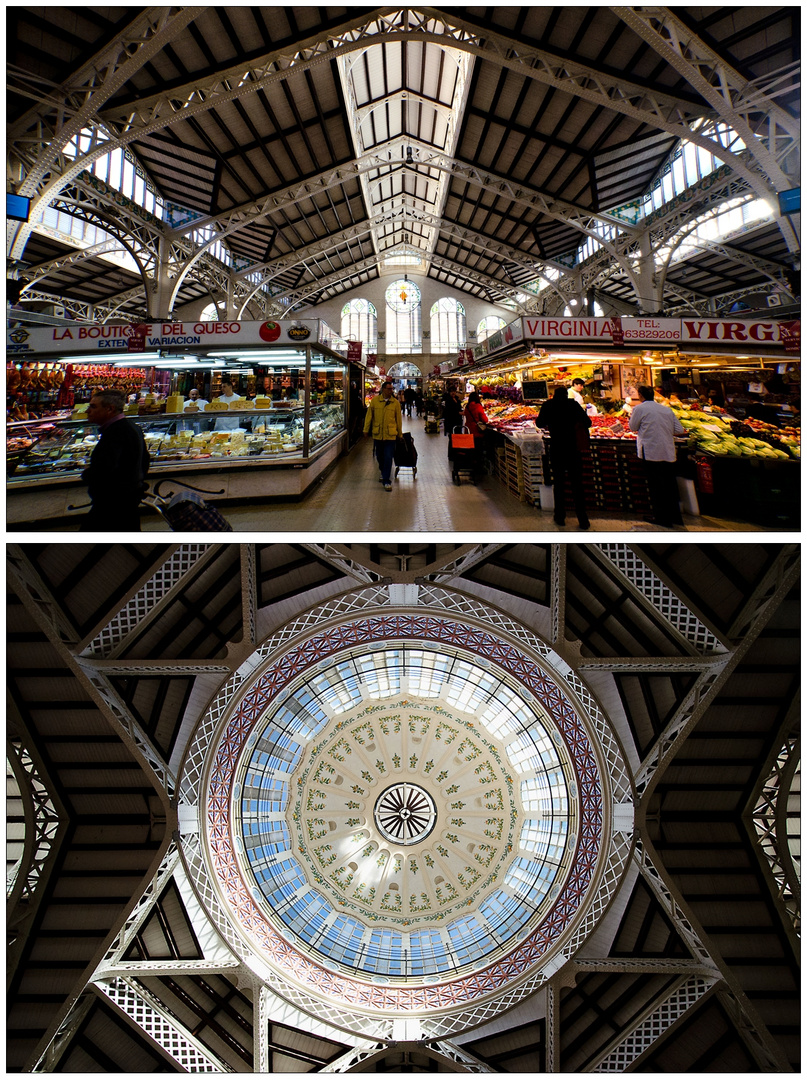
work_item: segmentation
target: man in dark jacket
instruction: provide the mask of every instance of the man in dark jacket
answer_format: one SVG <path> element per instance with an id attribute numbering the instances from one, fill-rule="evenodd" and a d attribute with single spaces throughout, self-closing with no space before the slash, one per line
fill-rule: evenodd
<path id="1" fill-rule="evenodd" d="M 565 525 L 566 510 L 565 481 L 568 472 L 580 530 L 587 530 L 590 525 L 585 503 L 581 450 L 588 442 L 588 432 L 591 422 L 584 409 L 575 401 L 569 399 L 566 388 L 558 386 L 554 393 L 554 397 L 541 406 L 536 424 L 540 428 L 548 431 L 550 436 L 549 453 L 552 474 L 554 501 L 554 520 L 559 525 Z"/>
<path id="2" fill-rule="evenodd" d="M 119 391 L 107 390 L 93 394 L 87 413 L 88 419 L 99 426 L 100 437 L 92 452 L 89 465 L 81 477 L 87 484 L 92 506 L 82 526 L 82 531 L 140 531 L 139 505 L 144 491 L 150 460 L 141 429 L 124 415 L 124 397 Z"/>

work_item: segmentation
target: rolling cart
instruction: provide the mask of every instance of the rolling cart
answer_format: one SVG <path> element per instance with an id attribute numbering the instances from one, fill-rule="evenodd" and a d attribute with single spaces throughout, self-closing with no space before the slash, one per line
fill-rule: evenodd
<path id="1" fill-rule="evenodd" d="M 162 485 L 169 484 L 174 486 L 176 482 L 164 477 L 154 483 L 151 490 L 145 493 L 142 500 L 145 505 L 158 511 L 168 524 L 171 530 L 177 532 L 187 531 L 200 532 L 232 532 L 232 527 L 217 508 L 207 503 L 200 495 L 205 494 L 223 494 L 223 489 L 216 492 L 205 491 L 183 484 L 183 490 L 161 492 Z"/>
<path id="2" fill-rule="evenodd" d="M 432 399 L 428 399 L 424 401 L 425 430 L 425 434 L 439 434 L 439 403 Z"/>
<path id="3" fill-rule="evenodd" d="M 417 466 L 418 454 L 412 436 L 409 432 L 405 432 L 400 440 L 396 440 L 396 445 L 394 453 L 395 475 L 396 479 L 402 467 L 403 469 L 412 469 L 413 479 L 417 478 Z"/>
<path id="4" fill-rule="evenodd" d="M 476 452 L 473 435 L 469 433 L 467 427 L 457 426 L 449 437 L 449 459 L 452 465 L 452 478 L 454 483 L 458 485 L 462 484 L 462 476 L 465 475 L 472 483 L 476 484 Z"/>

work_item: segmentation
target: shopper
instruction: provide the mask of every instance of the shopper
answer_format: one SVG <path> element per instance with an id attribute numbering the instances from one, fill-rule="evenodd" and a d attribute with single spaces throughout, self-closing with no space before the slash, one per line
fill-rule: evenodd
<path id="1" fill-rule="evenodd" d="M 462 405 L 458 393 L 454 390 L 447 390 L 444 395 L 441 403 L 442 409 L 444 428 L 444 433 L 447 437 L 453 432 L 454 428 L 460 425 L 462 420 Z"/>
<path id="2" fill-rule="evenodd" d="M 480 469 L 484 467 L 484 449 L 487 431 L 488 419 L 477 392 L 472 392 L 469 396 L 464 412 L 465 423 L 474 438 L 474 446 L 477 465 Z"/>
<path id="3" fill-rule="evenodd" d="M 100 437 L 92 452 L 88 468 L 82 474 L 82 478 L 87 484 L 92 507 L 81 527 L 81 531 L 140 531 L 139 505 L 145 490 L 150 459 L 140 427 L 124 415 L 125 399 L 120 391 L 106 390 L 93 394 L 87 410 L 88 420 L 99 426 Z"/>
<path id="4" fill-rule="evenodd" d="M 411 418 L 412 416 L 412 409 L 416 399 L 415 391 L 411 386 L 407 386 L 404 391 L 404 400 L 406 411 L 406 415 Z"/>
<path id="5" fill-rule="evenodd" d="M 393 395 L 393 383 L 388 379 L 381 387 L 381 392 L 371 400 L 364 421 L 364 435 L 372 434 L 374 441 L 374 451 L 381 473 L 380 480 L 384 485 L 386 491 L 392 491 L 391 474 L 395 448 L 397 439 L 402 438 L 402 416 L 400 403 Z"/>
<path id="6" fill-rule="evenodd" d="M 541 405 L 536 425 L 550 433 L 549 453 L 552 476 L 554 500 L 554 521 L 564 527 L 566 519 L 565 483 L 568 474 L 572 490 L 579 529 L 587 530 L 590 526 L 586 505 L 582 471 L 583 465 L 582 454 L 588 444 L 588 430 L 592 424 L 584 409 L 574 400 L 570 400 L 566 387 L 556 387 L 553 398 Z"/>
<path id="7" fill-rule="evenodd" d="M 632 408 L 629 423 L 630 430 L 637 433 L 637 453 L 644 463 L 653 514 L 645 520 L 666 527 L 683 524 L 679 503 L 675 466 L 676 456 L 674 435 L 685 435 L 685 430 L 672 409 L 655 401 L 653 388 L 648 386 L 638 386 L 639 403 Z"/>

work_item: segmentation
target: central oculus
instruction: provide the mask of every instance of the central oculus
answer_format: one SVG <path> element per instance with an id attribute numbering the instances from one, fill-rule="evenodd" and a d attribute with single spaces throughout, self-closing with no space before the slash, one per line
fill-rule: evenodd
<path id="1" fill-rule="evenodd" d="M 383 837 L 394 844 L 408 846 L 416 844 L 428 837 L 434 828 L 436 820 L 436 804 L 431 795 L 421 787 L 413 783 L 401 782 L 386 788 L 377 798 L 374 809 L 374 823 Z"/>

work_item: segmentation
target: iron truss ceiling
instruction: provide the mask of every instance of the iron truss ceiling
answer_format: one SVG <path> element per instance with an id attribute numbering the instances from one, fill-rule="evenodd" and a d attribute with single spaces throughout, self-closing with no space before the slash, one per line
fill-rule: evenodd
<path id="1" fill-rule="evenodd" d="M 389 256 L 407 254 L 410 270 L 512 310 L 557 312 L 572 297 L 596 296 L 606 312 L 720 309 L 720 298 L 783 290 L 792 301 L 797 295 L 798 218 L 778 218 L 672 265 L 663 284 L 636 283 L 634 262 L 658 246 L 660 232 L 681 227 L 674 210 L 635 225 L 614 212 L 642 196 L 662 173 L 682 136 L 719 153 L 736 197 L 776 199 L 776 192 L 798 186 L 799 6 L 666 9 L 585 6 L 442 8 L 220 7 L 146 8 L 8 7 L 8 176 L 37 210 L 49 206 L 129 238 L 142 269 L 129 280 L 98 257 L 69 264 L 24 225 L 8 233 L 12 272 L 25 284 L 29 301 L 66 298 L 74 315 L 160 317 L 203 296 L 231 298 L 241 318 L 296 311 L 354 291 L 383 272 Z M 87 166 L 116 146 L 126 147 L 158 194 L 178 208 L 164 223 L 122 205 L 112 192 L 88 183 Z M 601 225 L 620 225 L 618 239 L 592 263 L 570 269 L 569 256 Z M 234 263 L 230 273 L 188 241 L 190 230 L 203 227 L 224 244 Z M 717 122 L 733 128 L 746 144 L 741 152 L 725 151 L 714 141 Z M 726 197 L 719 184 L 687 201 L 690 217 Z M 92 130 L 94 142 L 75 161 L 63 152 L 71 137 Z M 535 282 L 549 270 L 562 276 L 552 289 Z M 157 290 L 157 258 L 163 258 L 163 280 Z"/>
<path id="2" fill-rule="evenodd" d="M 7 647 L 10 860 L 7 1068 L 12 1071 L 221 1071 L 788 1072 L 799 1070 L 798 883 L 785 841 L 798 810 L 784 792 L 798 790 L 799 556 L 798 545 L 732 544 L 441 545 L 142 544 L 9 545 Z M 378 1042 L 334 1015 L 311 1016 L 264 987 L 259 973 L 216 934 L 193 890 L 177 845 L 177 775 L 195 726 L 218 691 L 263 641 L 325 601 L 344 608 L 370 591 L 393 606 L 444 590 L 455 618 L 465 605 L 483 603 L 534 630 L 584 680 L 611 721 L 630 769 L 635 811 L 632 855 L 609 908 L 586 941 L 539 991 L 494 1020 L 442 1040 Z"/>

